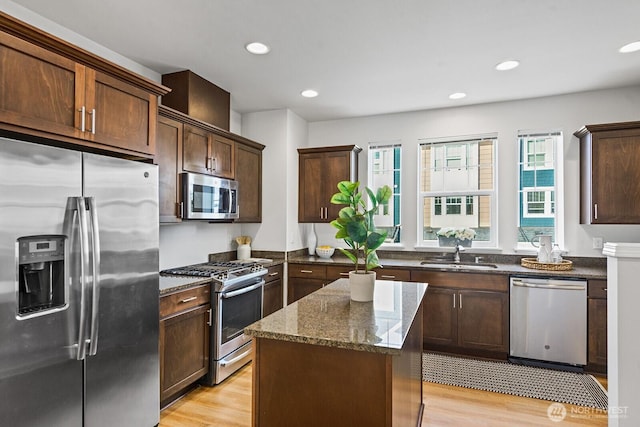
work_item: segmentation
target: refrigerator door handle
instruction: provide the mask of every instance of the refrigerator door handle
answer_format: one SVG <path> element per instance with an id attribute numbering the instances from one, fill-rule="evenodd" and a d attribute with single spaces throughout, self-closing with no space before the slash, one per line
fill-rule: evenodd
<path id="1" fill-rule="evenodd" d="M 72 197 L 73 201 L 75 205 L 74 209 L 77 213 L 80 248 L 80 275 L 79 279 L 80 291 L 80 315 L 78 333 L 78 348 L 76 360 L 84 360 L 86 357 L 86 321 L 87 313 L 86 300 L 87 296 L 86 285 L 86 275 L 89 269 L 89 242 L 87 230 L 87 219 L 85 201 L 84 197 Z"/>
<path id="2" fill-rule="evenodd" d="M 99 306 L 100 286 L 100 243 L 99 236 L 98 217 L 94 197 L 86 197 L 88 209 L 91 229 L 92 275 L 92 302 L 89 344 L 89 355 L 92 356 L 97 353 L 98 333 Z"/>

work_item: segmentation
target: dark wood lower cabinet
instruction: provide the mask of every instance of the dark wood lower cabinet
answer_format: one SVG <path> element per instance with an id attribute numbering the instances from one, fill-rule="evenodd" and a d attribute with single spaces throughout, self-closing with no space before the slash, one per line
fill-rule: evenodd
<path id="1" fill-rule="evenodd" d="M 267 275 L 265 277 L 265 281 L 263 297 L 263 318 L 282 308 L 283 306 L 283 264 L 268 267 Z"/>
<path id="2" fill-rule="evenodd" d="M 588 316 L 588 344 L 587 367 L 589 371 L 603 373 L 607 372 L 607 280 L 588 280 L 588 298 L 587 302 Z"/>
<path id="3" fill-rule="evenodd" d="M 200 287 L 183 291 L 162 297 L 160 301 L 160 308 L 161 314 L 159 337 L 160 361 L 160 399 L 162 408 L 188 390 L 190 386 L 209 371 L 210 341 L 210 323 L 211 309 L 209 297 L 210 293 L 209 284 L 204 287 Z"/>
<path id="4" fill-rule="evenodd" d="M 508 351 L 509 317 L 508 276 L 491 274 L 453 273 L 421 270 L 411 272 L 411 281 L 430 283 L 424 301 L 425 309 L 423 335 L 424 349 L 466 354 L 475 354 L 506 359 Z"/>

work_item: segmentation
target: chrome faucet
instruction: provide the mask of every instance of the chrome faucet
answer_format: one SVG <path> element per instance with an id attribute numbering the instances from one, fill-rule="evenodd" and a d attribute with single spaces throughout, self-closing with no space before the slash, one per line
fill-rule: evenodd
<path id="1" fill-rule="evenodd" d="M 464 251 L 465 250 L 463 246 L 459 244 L 456 244 L 455 246 L 454 261 L 455 263 L 459 263 L 460 261 L 460 251 Z"/>

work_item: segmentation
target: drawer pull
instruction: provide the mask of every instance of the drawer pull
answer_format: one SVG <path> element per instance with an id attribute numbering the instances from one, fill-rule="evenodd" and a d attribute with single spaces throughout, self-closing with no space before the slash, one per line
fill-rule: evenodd
<path id="1" fill-rule="evenodd" d="M 607 289 L 606 287 L 601 289 L 606 292 L 608 291 L 608 288 Z"/>
<path id="2" fill-rule="evenodd" d="M 340 272 L 340 276 L 349 276 L 349 272 Z"/>
<path id="3" fill-rule="evenodd" d="M 311 270 L 300 270 L 300 273 L 312 274 L 314 272 Z"/>
<path id="4" fill-rule="evenodd" d="M 276 276 L 280 273 L 276 272 L 272 272 L 274 273 L 270 273 L 269 276 L 272 277 Z"/>
<path id="5" fill-rule="evenodd" d="M 396 278 L 395 275 L 381 275 L 381 278 L 386 279 L 394 279 Z"/>
<path id="6" fill-rule="evenodd" d="M 189 297 L 181 300 L 180 303 L 187 303 L 193 301 L 197 299 L 197 296 L 191 296 L 193 297 Z"/>

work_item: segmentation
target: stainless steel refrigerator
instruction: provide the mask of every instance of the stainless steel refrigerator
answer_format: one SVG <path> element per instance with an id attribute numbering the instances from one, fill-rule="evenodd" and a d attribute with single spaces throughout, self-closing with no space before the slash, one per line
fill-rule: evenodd
<path id="1" fill-rule="evenodd" d="M 158 187 L 157 167 L 149 164 L 18 141 L 0 137 L 0 426 L 153 426 L 159 424 L 158 287 Z"/>

